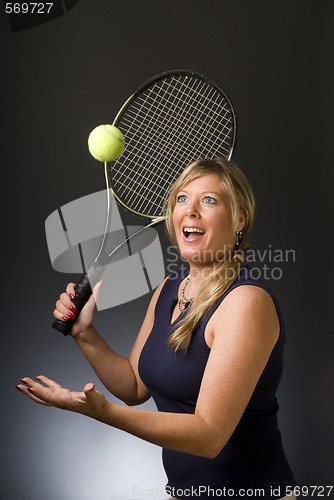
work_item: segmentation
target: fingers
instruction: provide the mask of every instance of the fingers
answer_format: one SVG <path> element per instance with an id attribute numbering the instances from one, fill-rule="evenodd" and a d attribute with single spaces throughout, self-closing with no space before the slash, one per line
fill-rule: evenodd
<path id="1" fill-rule="evenodd" d="M 35 377 L 38 381 L 40 381 L 48 387 L 54 389 L 61 389 L 62 387 L 61 385 L 43 375 L 40 375 Z M 28 380 L 30 380 L 29 378 Z M 39 383 L 38 385 L 40 385 Z"/>
<path id="2" fill-rule="evenodd" d="M 84 393 L 86 394 L 94 390 L 95 388 L 95 384 L 91 383 L 88 383 L 84 388 Z"/>
<path id="3" fill-rule="evenodd" d="M 76 411 L 72 404 L 71 395 L 79 401 L 84 397 L 83 393 L 78 393 L 72 392 L 46 377 L 41 375 L 35 378 L 38 382 L 28 377 L 25 377 L 19 380 L 23 383 L 14 387 L 36 402 L 43 405 L 57 407 L 63 409 L 73 410 Z"/>
<path id="4" fill-rule="evenodd" d="M 94 287 L 92 292 L 95 302 L 97 301 L 99 294 L 100 293 L 103 282 L 101 281 L 99 281 Z"/>
<path id="5" fill-rule="evenodd" d="M 75 289 L 76 285 L 73 283 L 68 283 L 67 287 L 65 292 L 61 294 L 59 299 L 56 303 L 56 307 L 53 313 L 55 318 L 63 321 L 67 321 L 70 319 L 75 319 L 77 311 L 75 304 L 72 302 L 75 297 Z"/>
<path id="6" fill-rule="evenodd" d="M 72 283 L 69 283 L 66 288 L 66 292 L 70 297 L 73 300 L 75 297 L 75 292 L 76 284 Z"/>
<path id="7" fill-rule="evenodd" d="M 111 406 L 111 403 L 107 401 L 103 394 L 95 389 L 95 385 L 92 383 L 88 383 L 84 388 L 84 395 L 86 399 L 87 404 L 91 409 L 89 415 L 98 420 L 103 421 L 103 417 L 108 408 Z"/>
<path id="8" fill-rule="evenodd" d="M 31 399 L 40 404 L 48 406 L 52 406 L 43 398 L 43 391 L 40 389 L 46 388 L 40 384 L 32 379 L 28 378 L 29 377 L 25 377 L 20 379 L 22 383 L 15 386 L 17 390 L 23 393 Z M 39 379 L 41 377 L 35 377 Z"/>
<path id="9" fill-rule="evenodd" d="M 59 299 L 56 303 L 56 306 L 53 312 L 54 317 L 59 320 L 64 321 L 75 320 L 78 318 L 80 319 L 74 323 L 69 334 L 73 337 L 75 337 L 84 331 L 88 330 L 92 324 L 94 316 L 97 298 L 102 286 L 102 281 L 99 281 L 94 287 L 92 295 L 82 309 L 77 310 L 75 303 L 76 284 L 72 283 L 68 284 L 65 292 L 61 294 Z"/>
<path id="10" fill-rule="evenodd" d="M 86 310 L 91 310 L 95 309 L 97 300 L 101 289 L 102 283 L 102 281 L 100 281 L 94 286 L 91 297 L 89 299 L 87 302 L 86 306 Z"/>
<path id="11" fill-rule="evenodd" d="M 40 404 L 59 408 L 64 410 L 68 410 L 83 414 L 100 420 L 109 404 L 102 393 L 95 390 L 95 383 L 89 383 L 85 385 L 83 392 L 77 392 L 64 388 L 54 381 L 42 375 L 35 378 L 36 380 L 26 377 L 20 379 L 21 383 L 15 387 L 34 401 Z"/>
<path id="12" fill-rule="evenodd" d="M 32 379 L 28 377 L 21 378 L 20 381 L 28 386 L 32 389 L 40 388 L 44 388 L 46 386 L 47 388 L 55 390 L 62 389 L 62 386 L 54 381 L 42 375 L 38 376 L 35 376 L 36 380 Z M 44 385 L 40 384 L 41 381 Z M 35 381 L 37 380 L 38 382 Z"/>

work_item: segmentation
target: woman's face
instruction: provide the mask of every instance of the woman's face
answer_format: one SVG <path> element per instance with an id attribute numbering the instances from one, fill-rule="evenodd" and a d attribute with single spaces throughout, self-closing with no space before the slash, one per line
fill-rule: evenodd
<path id="1" fill-rule="evenodd" d="M 224 260 L 225 252 L 234 249 L 236 237 L 236 231 L 241 230 L 245 222 L 241 216 L 239 227 L 235 229 L 232 220 L 231 208 L 228 196 L 222 187 L 219 178 L 216 174 L 207 174 L 192 181 L 185 185 L 176 195 L 176 203 L 173 213 L 173 222 L 178 245 L 182 256 L 191 263 L 201 266 Z"/>

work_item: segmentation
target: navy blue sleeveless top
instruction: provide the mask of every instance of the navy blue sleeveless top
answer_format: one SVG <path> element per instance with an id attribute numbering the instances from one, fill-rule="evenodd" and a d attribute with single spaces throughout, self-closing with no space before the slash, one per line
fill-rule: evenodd
<path id="1" fill-rule="evenodd" d="M 284 325 L 279 307 L 274 296 L 263 282 L 252 277 L 252 269 L 247 266 L 241 269 L 238 279 L 234 283 L 203 318 L 193 335 L 189 350 L 185 353 L 168 349 L 167 342 L 169 336 L 177 324 L 180 317 L 170 325 L 172 314 L 177 302 L 179 286 L 184 276 L 180 274 L 170 276 L 164 284 L 156 304 L 154 325 L 140 356 L 139 363 L 139 374 L 154 400 L 159 411 L 178 413 L 194 413 L 203 375 L 210 351 L 204 337 L 205 328 L 212 315 L 228 293 L 240 285 L 253 285 L 261 287 L 269 292 L 275 304 L 280 322 L 280 335 L 273 349 L 267 364 L 258 382 L 243 416 L 229 440 L 217 457 L 213 459 L 204 458 L 163 448 L 163 462 L 168 480 L 166 488 L 167 492 L 181 499 L 200 495 L 200 499 L 224 497 L 224 487 L 242 495 L 246 489 L 251 490 L 250 497 L 270 500 L 285 496 L 285 487 L 294 487 L 296 483 L 284 453 L 277 418 L 278 407 L 276 392 L 282 373 L 285 336 Z M 254 490 L 258 490 L 257 497 Z"/>

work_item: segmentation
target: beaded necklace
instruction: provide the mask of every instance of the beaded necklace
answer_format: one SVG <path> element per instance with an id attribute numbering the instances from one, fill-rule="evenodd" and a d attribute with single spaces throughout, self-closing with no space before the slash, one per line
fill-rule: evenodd
<path id="1" fill-rule="evenodd" d="M 188 299 L 185 296 L 185 290 L 187 285 L 188 285 L 190 278 L 190 273 L 186 279 L 186 280 L 181 293 L 181 296 L 178 303 L 179 309 L 182 314 L 192 302 L 194 298 Z"/>

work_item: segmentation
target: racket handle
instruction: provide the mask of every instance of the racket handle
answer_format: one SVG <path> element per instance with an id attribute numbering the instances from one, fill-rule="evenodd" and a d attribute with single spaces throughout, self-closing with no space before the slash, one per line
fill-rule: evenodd
<path id="1" fill-rule="evenodd" d="M 86 272 L 81 278 L 79 282 L 76 287 L 75 297 L 73 301 L 77 310 L 77 317 L 89 299 L 92 293 L 91 283 Z M 70 319 L 67 321 L 55 320 L 52 325 L 52 327 L 62 333 L 67 336 L 76 320 L 76 319 Z"/>

